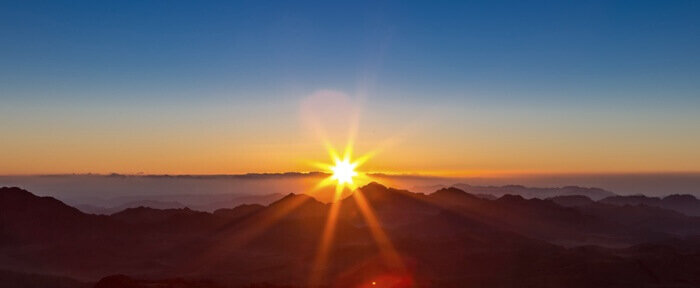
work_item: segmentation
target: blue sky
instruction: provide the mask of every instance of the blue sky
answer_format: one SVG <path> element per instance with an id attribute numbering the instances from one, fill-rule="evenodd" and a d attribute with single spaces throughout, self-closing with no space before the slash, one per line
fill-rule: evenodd
<path id="1" fill-rule="evenodd" d="M 35 128 L 53 125 L 66 135 L 93 134 L 109 126 L 113 133 L 149 133 L 121 115 L 130 116 L 155 131 L 197 120 L 205 123 L 236 122 L 212 133 L 228 130 L 245 142 L 252 136 L 240 131 L 252 114 L 273 114 L 276 122 L 295 122 L 299 100 L 323 88 L 352 94 L 367 93 L 363 119 L 380 121 L 377 125 L 388 131 L 397 129 L 391 126 L 428 107 L 437 109 L 436 127 L 416 138 L 439 137 L 454 143 L 473 137 L 488 138 L 494 129 L 511 127 L 502 133 L 530 132 L 540 136 L 569 138 L 572 130 L 583 130 L 583 137 L 604 137 L 614 133 L 609 126 L 636 133 L 635 139 L 643 142 L 665 137 L 674 143 L 657 143 L 642 152 L 680 150 L 686 162 L 700 159 L 689 147 L 700 142 L 699 137 L 686 135 L 700 126 L 700 11 L 698 1 L 553 1 L 530 3 L 522 1 L 368 2 L 299 2 L 251 1 L 247 2 L 123 1 L 106 2 L 84 1 L 17 1 L 0 5 L 0 99 L 3 103 L 0 132 L 17 136 L 16 147 L 42 138 L 60 142 L 61 136 Z M 258 134 L 276 134 L 293 128 L 256 118 Z M 468 126 L 477 120 L 497 126 L 481 132 Z M 236 106 L 237 117 L 215 109 L 224 105 Z M 465 157 L 441 168 L 455 170 Z M 578 150 L 564 142 L 560 148 L 570 152 Z M 664 170 L 670 167 L 650 165 L 646 170 Z M 683 169 L 700 170 L 700 166 L 682 164 Z M 505 165 L 511 169 L 528 169 L 523 165 Z M 471 169 L 479 169 L 479 163 L 465 163 Z M 38 131 L 32 135 L 17 132 L 29 129 Z M 497 170 L 496 158 L 486 166 Z M 137 138 L 136 142 L 148 142 L 148 138 Z M 625 147 L 624 140 L 612 146 Z M 41 114 L 36 120 L 24 117 Z M 580 118 L 595 117 L 590 123 Z M 500 135 L 492 141 L 504 141 Z"/>

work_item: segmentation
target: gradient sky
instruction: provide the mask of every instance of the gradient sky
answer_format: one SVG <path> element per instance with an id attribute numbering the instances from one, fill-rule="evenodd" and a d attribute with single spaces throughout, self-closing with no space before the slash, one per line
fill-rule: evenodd
<path id="1" fill-rule="evenodd" d="M 216 174 L 315 170 L 308 162 L 328 160 L 322 139 L 342 147 L 352 125 L 357 122 L 356 152 L 380 151 L 362 168 L 371 171 L 448 174 L 498 173 L 653 172 L 700 171 L 700 1 L 552 1 L 544 2 L 514 1 L 390 2 L 314 3 L 262 1 L 209 3 L 173 1 L 49 1 L 17 1 L 0 3 L 0 174 L 69 173 L 123 173 Z"/>

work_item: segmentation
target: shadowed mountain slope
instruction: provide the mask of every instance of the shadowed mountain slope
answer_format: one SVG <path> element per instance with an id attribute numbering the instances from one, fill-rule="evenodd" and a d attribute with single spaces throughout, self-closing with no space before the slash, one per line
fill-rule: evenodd
<path id="1" fill-rule="evenodd" d="M 92 287 L 92 284 L 65 277 L 24 273 L 2 270 L 0 270 L 0 287 L 23 288 L 85 288 Z"/>
<path id="2" fill-rule="evenodd" d="M 566 196 L 558 196 L 546 199 L 554 202 L 559 205 L 565 207 L 576 207 L 589 205 L 595 202 L 589 198 L 585 196 L 579 195 L 568 195 Z"/>
<path id="3" fill-rule="evenodd" d="M 0 249 L 0 268 L 66 276 L 95 282 L 102 279 L 97 287 L 157 287 L 167 285 L 182 287 L 254 287 L 250 283 L 271 283 L 269 287 L 304 287 L 313 273 L 320 273 L 320 282 L 337 287 L 363 287 L 374 281 L 398 283 L 396 287 L 563 287 L 691 287 L 699 285 L 700 239 L 688 236 L 698 234 L 698 219 L 663 209 L 645 206 L 619 206 L 597 203 L 566 208 L 550 200 L 530 199 L 509 195 L 493 200 L 483 199 L 455 188 L 444 188 L 430 194 L 419 194 L 371 183 L 340 202 L 339 212 L 325 264 L 315 267 L 322 236 L 332 207 L 308 196 L 290 194 L 267 206 L 247 205 L 218 210 L 212 213 L 183 209 L 130 208 L 110 216 L 85 214 L 52 198 L 38 197 L 18 188 L 0 188 L 0 228 L 4 241 Z M 391 250 L 395 251 L 401 265 L 387 262 Z M 589 244 L 604 244 L 622 249 L 596 247 Z M 367 210 L 377 222 L 368 221 Z M 115 274 L 130 275 L 103 278 Z"/>

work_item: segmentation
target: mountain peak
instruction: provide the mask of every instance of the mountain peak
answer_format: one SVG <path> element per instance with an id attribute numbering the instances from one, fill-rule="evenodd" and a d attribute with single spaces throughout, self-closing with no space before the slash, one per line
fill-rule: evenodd
<path id="1" fill-rule="evenodd" d="M 449 187 L 440 189 L 428 195 L 429 199 L 436 201 L 445 205 L 465 205 L 469 204 L 480 203 L 480 199 L 476 196 L 454 187 Z"/>
<path id="2" fill-rule="evenodd" d="M 453 187 L 445 187 L 447 188 L 442 188 L 434 192 L 433 194 L 439 194 L 437 193 L 444 194 L 468 194 L 468 193 L 460 189 Z"/>
<path id="3" fill-rule="evenodd" d="M 286 203 L 297 201 L 315 200 L 316 199 L 312 197 L 304 194 L 300 194 L 290 193 L 280 199 L 271 203 L 269 206 L 273 206 L 281 204 Z"/>
<path id="4" fill-rule="evenodd" d="M 268 205 L 268 208 L 279 209 L 286 209 L 297 210 L 297 208 L 306 207 L 315 207 L 313 209 L 325 209 L 326 205 L 319 201 L 315 198 L 309 195 L 301 194 L 289 193 L 289 194 L 278 200 Z"/>
<path id="5" fill-rule="evenodd" d="M 0 207 L 7 211 L 14 211 L 20 213 L 25 213 L 29 210 L 36 211 L 43 213 L 48 213 L 51 211 L 41 211 L 44 210 L 62 210 L 66 213 L 77 214 L 84 214 L 75 208 L 71 207 L 52 197 L 45 196 L 45 197 L 38 196 L 26 190 L 16 187 L 0 187 Z"/>
<path id="6" fill-rule="evenodd" d="M 448 188 L 443 188 L 436 191 L 429 195 L 430 196 L 434 198 L 439 198 L 447 200 L 448 199 L 461 199 L 466 197 L 467 198 L 475 198 L 477 197 L 460 189 L 453 187 L 446 187 Z"/>
<path id="7" fill-rule="evenodd" d="M 18 187 L 0 187 L 0 195 L 4 196 L 21 197 L 39 197 L 27 191 Z"/>
<path id="8" fill-rule="evenodd" d="M 389 189 L 385 186 L 375 181 L 373 181 L 359 188 L 360 190 L 364 192 L 371 191 L 383 190 L 387 190 Z"/>

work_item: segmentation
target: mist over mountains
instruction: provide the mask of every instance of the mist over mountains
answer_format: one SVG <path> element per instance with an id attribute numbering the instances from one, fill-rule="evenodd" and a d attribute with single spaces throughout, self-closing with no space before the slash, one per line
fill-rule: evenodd
<path id="1" fill-rule="evenodd" d="M 36 280 L 34 287 L 55 287 L 51 283 L 71 283 L 99 287 L 149 287 L 173 283 L 185 287 L 305 287 L 311 274 L 321 272 L 320 284 L 325 287 L 602 287 L 697 287 L 700 283 L 700 218 L 669 209 L 643 204 L 618 203 L 618 196 L 595 201 L 585 196 L 559 196 L 548 200 L 507 194 L 490 201 L 453 187 L 440 189 L 431 193 L 417 193 L 370 183 L 340 202 L 333 244 L 330 248 L 326 265 L 313 267 L 332 205 L 304 195 L 289 194 L 268 205 L 248 204 L 205 212 L 188 208 L 158 209 L 145 207 L 129 208 L 110 215 L 87 214 L 51 197 L 39 197 L 21 188 L 0 188 L 0 270 L 5 270 L 4 277 L 27 283 Z M 401 265 L 388 261 L 384 254 L 386 246 L 396 250 Z M 370 207 L 376 220 L 374 224 L 365 220 L 363 207 Z M 378 240 L 376 227 L 385 234 L 386 241 Z"/>
<path id="2" fill-rule="evenodd" d="M 243 202 L 266 204 L 288 193 L 304 194 L 328 174 L 317 172 L 306 173 L 284 173 L 229 175 L 125 175 L 119 174 L 103 175 L 87 174 L 65 175 L 0 176 L 0 186 L 10 186 L 23 187 L 38 195 L 54 197 L 71 205 L 92 212 L 112 213 L 125 207 L 137 207 L 142 201 L 174 202 L 161 208 L 177 208 L 181 205 L 208 211 L 224 208 L 220 203 L 229 202 L 233 205 Z M 588 188 L 606 190 L 586 196 L 596 200 L 613 195 L 645 195 L 651 197 L 663 197 L 675 194 L 688 194 L 700 198 L 700 173 L 663 173 L 659 174 L 580 174 L 503 176 L 497 177 L 467 177 L 457 178 L 401 175 L 371 174 L 372 178 L 395 187 L 418 192 L 429 193 L 441 188 L 455 186 L 474 194 L 493 195 L 499 197 L 506 194 L 520 195 L 526 198 L 547 198 L 556 196 L 586 194 L 578 191 L 553 191 L 570 187 Z M 245 197 L 265 196 L 265 199 L 251 201 Z M 495 186 L 489 191 L 477 191 L 490 186 Z M 540 187 L 539 192 L 529 190 Z"/>

